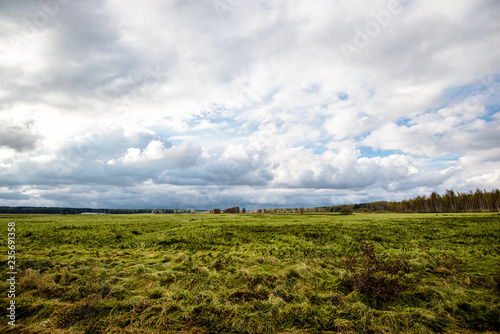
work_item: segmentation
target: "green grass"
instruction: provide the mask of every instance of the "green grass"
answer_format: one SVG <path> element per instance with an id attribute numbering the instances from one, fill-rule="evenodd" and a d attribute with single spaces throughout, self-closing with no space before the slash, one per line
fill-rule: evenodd
<path id="1" fill-rule="evenodd" d="M 337 214 L 195 215 L 116 215 L 104 216 L 0 215 L 1 230 L 2 269 L 7 267 L 6 248 L 7 221 L 15 221 L 18 272 L 16 297 L 17 331 L 28 333 L 270 333 L 473 333 L 500 331 L 500 214 L 471 214 L 359 214 L 343 216 Z M 0 271 L 1 309 L 7 309 L 7 269 Z M 2 316 L 0 332 L 10 332 L 6 317 Z"/>

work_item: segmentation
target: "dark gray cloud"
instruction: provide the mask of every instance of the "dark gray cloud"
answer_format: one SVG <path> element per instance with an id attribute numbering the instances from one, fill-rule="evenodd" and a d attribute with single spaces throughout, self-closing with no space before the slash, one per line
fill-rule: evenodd
<path id="1" fill-rule="evenodd" d="M 33 133 L 32 127 L 33 123 L 30 121 L 28 121 L 23 124 L 16 124 L 8 123 L 5 121 L 0 121 L 0 147 L 8 147 L 20 152 L 25 151 L 33 150 L 36 146 L 37 141 L 41 138 L 39 135 Z"/>

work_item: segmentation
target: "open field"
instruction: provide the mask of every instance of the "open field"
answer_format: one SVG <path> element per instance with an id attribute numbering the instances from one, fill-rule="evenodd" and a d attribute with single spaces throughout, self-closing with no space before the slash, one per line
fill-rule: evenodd
<path id="1" fill-rule="evenodd" d="M 341 216 L 337 214 L 141 215 L 80 216 L 38 215 L 0 215 L 2 263 L 0 288 L 2 292 L 0 332 L 46 333 L 333 333 L 472 333 L 500 331 L 500 215 L 496 213 L 472 214 L 360 214 Z M 16 296 L 16 328 L 7 325 L 6 311 L 7 305 L 7 222 L 16 222 L 17 277 Z"/>

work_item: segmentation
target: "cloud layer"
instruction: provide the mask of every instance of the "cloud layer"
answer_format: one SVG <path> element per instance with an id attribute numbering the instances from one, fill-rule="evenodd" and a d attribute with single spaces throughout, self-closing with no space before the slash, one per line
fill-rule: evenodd
<path id="1" fill-rule="evenodd" d="M 380 200 L 396 200 L 451 188 L 458 190 L 500 187 L 500 24 L 495 14 L 500 11 L 500 2 L 492 0 L 427 2 L 418 0 L 360 1 L 230 1 L 226 0 L 148 1 L 147 5 L 131 1 L 44 0 L 39 2 L 19 1 L 0 4 L 0 75 L 0 205 L 205 209 L 238 205 L 247 208 L 313 206 Z"/>

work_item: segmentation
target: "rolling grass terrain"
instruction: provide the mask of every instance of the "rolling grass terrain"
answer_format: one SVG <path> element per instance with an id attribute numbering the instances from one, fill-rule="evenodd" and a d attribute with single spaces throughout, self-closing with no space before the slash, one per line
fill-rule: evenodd
<path id="1" fill-rule="evenodd" d="M 500 331 L 500 215 L 496 213 L 472 214 L 359 214 L 343 216 L 337 214 L 125 215 L 90 216 L 28 215 L 0 215 L 2 263 L 0 274 L 1 310 L 0 332 L 5 333 L 369 333 L 491 333 Z M 17 271 L 16 304 L 17 327 L 7 326 L 6 310 L 7 306 L 7 224 L 10 220 L 16 222 Z"/>

